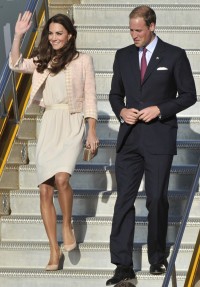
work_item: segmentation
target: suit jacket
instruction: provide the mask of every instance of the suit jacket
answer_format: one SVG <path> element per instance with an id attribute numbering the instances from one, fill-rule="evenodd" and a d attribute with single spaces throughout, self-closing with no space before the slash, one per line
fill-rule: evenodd
<path id="1" fill-rule="evenodd" d="M 140 79 L 140 74 L 138 49 L 134 44 L 121 49 L 116 52 L 113 68 L 113 75 L 109 99 L 113 110 L 120 121 L 120 112 L 124 107 L 129 108 L 135 108 L 139 110 L 154 105 L 158 106 L 161 112 L 161 119 L 157 118 L 149 123 L 145 123 L 141 121 L 134 125 L 129 125 L 121 122 L 117 142 L 117 153 L 126 141 L 130 133 L 135 134 L 136 140 L 143 145 L 146 151 L 155 154 L 176 154 L 177 122 L 176 114 L 192 105 L 196 102 L 196 92 L 194 80 L 188 59 L 184 50 L 180 48 L 164 42 L 158 38 L 158 41 L 147 68 L 142 85 Z M 141 141 L 138 140 L 138 135 Z"/>
<path id="2" fill-rule="evenodd" d="M 68 98 L 69 109 L 70 113 L 83 112 L 85 118 L 91 117 L 97 119 L 97 105 L 96 96 L 95 77 L 93 63 L 91 56 L 83 53 L 80 53 L 78 58 L 74 59 L 70 64 L 66 66 L 66 86 Z M 11 55 L 9 58 L 9 65 L 11 69 L 17 72 L 24 73 L 28 73 L 33 74 L 31 91 L 29 103 L 28 105 L 34 103 L 44 107 L 43 98 L 43 90 L 45 82 L 49 74 L 48 69 L 41 73 L 37 73 L 36 66 L 33 61 L 33 58 L 29 59 L 24 59 L 21 55 L 17 63 L 13 64 L 12 62 Z"/>

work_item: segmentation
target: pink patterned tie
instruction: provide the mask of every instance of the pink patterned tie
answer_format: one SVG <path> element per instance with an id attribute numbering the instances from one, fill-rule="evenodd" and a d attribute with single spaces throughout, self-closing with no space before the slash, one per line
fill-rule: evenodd
<path id="1" fill-rule="evenodd" d="M 143 52 L 141 60 L 141 83 L 143 81 L 147 66 L 146 55 L 147 50 L 145 46 L 143 49 Z"/>

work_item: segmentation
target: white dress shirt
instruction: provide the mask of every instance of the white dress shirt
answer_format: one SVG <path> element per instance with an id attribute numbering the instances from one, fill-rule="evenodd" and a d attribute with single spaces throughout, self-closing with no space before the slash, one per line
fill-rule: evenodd
<path id="1" fill-rule="evenodd" d="M 147 51 L 146 52 L 146 56 L 147 66 L 149 62 L 156 46 L 158 41 L 158 39 L 156 35 L 152 42 L 149 43 L 146 47 Z M 141 60 L 143 51 L 143 47 L 139 48 L 139 57 L 140 69 L 141 67 Z"/>

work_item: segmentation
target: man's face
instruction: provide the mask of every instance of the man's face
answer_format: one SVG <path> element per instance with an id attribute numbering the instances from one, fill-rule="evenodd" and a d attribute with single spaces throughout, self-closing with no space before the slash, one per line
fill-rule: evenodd
<path id="1" fill-rule="evenodd" d="M 129 24 L 130 29 L 130 33 L 136 47 L 141 48 L 139 47 L 147 46 L 155 37 L 154 33 L 153 32 L 155 29 L 155 24 L 153 23 L 151 23 L 149 27 L 146 24 L 143 18 L 142 17 L 139 17 L 135 18 L 131 18 Z"/>

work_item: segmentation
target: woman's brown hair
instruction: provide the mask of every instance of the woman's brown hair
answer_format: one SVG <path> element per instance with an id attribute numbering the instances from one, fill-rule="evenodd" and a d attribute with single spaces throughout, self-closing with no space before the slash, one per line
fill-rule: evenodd
<path id="1" fill-rule="evenodd" d="M 76 42 L 77 32 L 72 22 L 69 17 L 63 14 L 56 14 L 48 20 L 43 29 L 40 42 L 38 46 L 34 51 L 32 55 L 34 58 L 34 62 L 37 66 L 37 70 L 39 73 L 43 73 L 45 69 L 49 69 L 51 73 L 56 74 L 59 72 L 68 64 L 75 58 L 78 57 L 79 53 L 76 49 Z M 48 38 L 49 32 L 49 27 L 51 23 L 57 23 L 62 25 L 67 31 L 71 36 L 67 43 L 58 51 L 54 50 L 49 42 Z"/>

